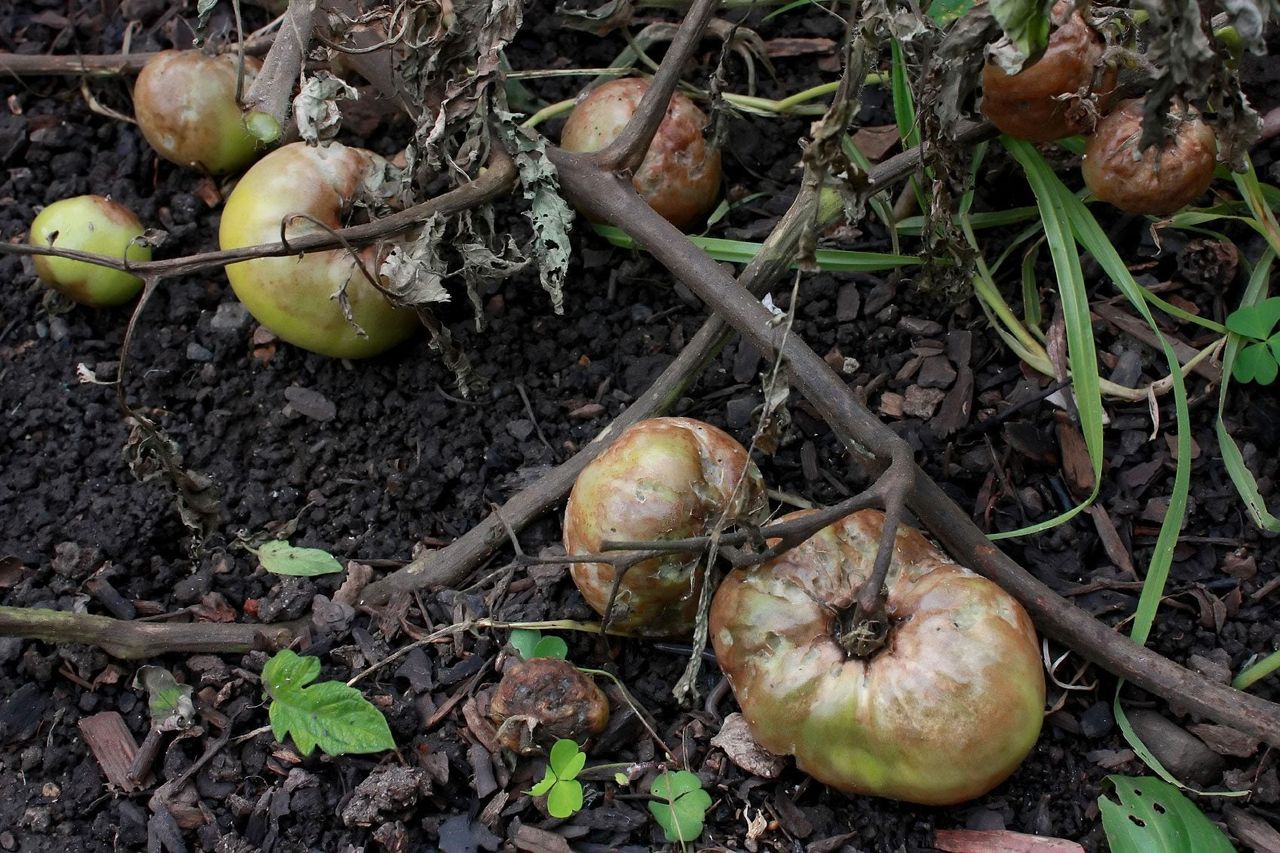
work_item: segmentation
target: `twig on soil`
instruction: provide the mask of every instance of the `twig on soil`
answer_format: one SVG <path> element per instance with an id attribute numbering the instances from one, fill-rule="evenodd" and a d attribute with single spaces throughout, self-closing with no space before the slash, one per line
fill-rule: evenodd
<path id="1" fill-rule="evenodd" d="M 10 636 L 56 643 L 71 643 L 97 646 L 115 657 L 128 660 L 149 658 L 169 653 L 203 653 L 218 654 L 243 653 L 258 648 L 283 647 L 293 641 L 306 624 L 306 620 L 273 624 L 215 623 L 154 623 L 35 608 L 0 606 L 0 636 Z"/>
<path id="2" fill-rule="evenodd" d="M 322 14 L 313 0 L 290 0 L 284 18 L 272 45 L 245 98 L 244 106 L 246 113 L 263 113 L 275 119 L 283 137 L 288 135 L 285 131 L 295 87 L 299 82 L 316 19 Z"/>
<path id="3" fill-rule="evenodd" d="M 0 53 L 0 73 L 11 75 L 15 77 L 34 76 L 66 76 L 107 77 L 138 73 L 152 59 L 161 52 L 90 55 L 24 54 Z M 259 37 L 251 36 L 242 44 L 245 55 L 260 56 L 268 51 L 274 38 L 273 34 Z M 240 50 L 241 44 L 234 43 L 224 46 L 221 52 L 234 53 Z"/>

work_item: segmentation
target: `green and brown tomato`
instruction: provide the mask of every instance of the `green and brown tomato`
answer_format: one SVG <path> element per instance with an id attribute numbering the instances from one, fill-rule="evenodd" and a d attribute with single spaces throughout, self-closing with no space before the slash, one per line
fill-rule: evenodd
<path id="1" fill-rule="evenodd" d="M 414 311 L 393 306 L 360 268 L 377 275 L 378 248 L 370 246 L 353 255 L 345 250 L 327 250 L 283 257 L 260 258 L 228 265 L 225 269 L 235 294 L 259 323 L 288 343 L 331 357 L 360 358 L 379 354 L 406 339 L 419 325 Z M 288 239 L 340 227 L 366 177 L 385 165 L 381 157 L 365 150 L 329 143 L 314 147 L 297 142 L 270 152 L 243 176 L 226 202 L 220 225 L 220 244 L 223 251 L 279 241 L 283 232 Z M 350 307 L 351 319 L 344 315 L 342 300 Z"/>
<path id="2" fill-rule="evenodd" d="M 641 421 L 625 431 L 579 474 L 569 498 L 564 521 L 564 547 L 570 556 L 599 553 L 605 541 L 642 541 L 685 538 L 707 534 L 723 515 L 731 523 L 737 519 L 760 522 L 767 510 L 764 482 L 744 447 L 730 435 L 711 425 L 690 418 L 668 417 Z M 698 555 L 670 554 L 647 559 L 625 572 L 609 619 L 612 627 L 640 636 L 669 637 L 688 635 L 694 626 L 703 575 Z M 610 563 L 578 562 L 571 565 L 572 578 L 590 607 L 604 615 L 617 572 Z"/>
<path id="3" fill-rule="evenodd" d="M 1086 21 L 1081 11 L 1072 11 L 1064 23 L 1051 32 L 1047 46 L 1043 53 L 1026 64 L 1019 73 L 1010 75 L 989 59 L 982 72 L 982 112 L 998 129 L 1011 136 L 1033 142 L 1048 142 L 1092 129 L 1098 110 L 1104 110 L 1116 87 L 1117 71 L 1103 62 L 1105 44 L 1102 38 Z M 1054 6 L 1053 15 L 1058 18 L 1067 12 L 1071 5 L 1060 1 Z M 1087 105 L 1081 99 L 1092 94 L 1097 96 L 1097 105 Z"/>
<path id="4" fill-rule="evenodd" d="M 883 521 L 881 512 L 869 509 L 847 517 L 769 562 L 731 572 L 715 594 L 710 617 L 710 634 L 717 657 L 757 741 L 773 753 L 794 755 L 799 769 L 840 790 L 933 805 L 954 804 L 983 795 L 1010 775 L 1036 743 L 1043 717 L 1045 686 L 1039 647 L 1031 621 L 1021 606 L 998 586 L 950 561 L 913 528 L 900 527 L 886 584 L 889 633 L 884 646 L 865 659 L 846 651 L 860 626 L 851 618 L 858 590 L 872 570 Z"/>
<path id="5" fill-rule="evenodd" d="M 158 54 L 146 64 L 136 80 L 133 92 L 135 115 L 140 129 L 150 145 L 165 159 L 176 164 L 217 175 L 236 172 L 248 165 L 260 152 L 260 142 L 250 131 L 247 117 L 235 98 L 239 58 L 230 54 L 210 56 L 198 50 L 179 51 L 169 50 Z M 261 67 L 261 62 L 253 57 L 245 57 L 243 86 L 246 92 Z"/>
<path id="6" fill-rule="evenodd" d="M 30 245 L 80 251 L 135 262 L 151 261 L 151 248 L 136 241 L 144 234 L 143 226 L 131 210 L 115 201 L 99 195 L 85 195 L 58 201 L 44 208 L 33 221 L 28 238 Z M 38 254 L 33 261 L 40 280 L 78 303 L 95 307 L 110 307 L 128 302 L 140 292 L 143 280 L 131 273 L 82 261 Z"/>
<path id="7" fill-rule="evenodd" d="M 632 176 L 633 186 L 653 209 L 677 227 L 688 228 L 705 216 L 716 204 L 721 178 L 721 157 L 719 151 L 709 145 L 704 135 L 708 119 L 685 94 L 676 92 L 643 160 Z M 568 151 L 592 152 L 601 151 L 616 139 L 632 116 L 650 85 L 647 80 L 627 78 L 608 82 L 587 94 L 575 107 L 561 132 L 561 147 Z"/>

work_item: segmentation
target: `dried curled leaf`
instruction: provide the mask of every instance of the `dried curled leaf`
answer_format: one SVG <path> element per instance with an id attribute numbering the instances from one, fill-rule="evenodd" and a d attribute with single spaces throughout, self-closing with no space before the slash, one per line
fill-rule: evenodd
<path id="1" fill-rule="evenodd" d="M 293 109 L 299 132 L 303 140 L 312 145 L 335 137 L 341 125 L 341 113 L 336 101 L 347 99 L 356 99 L 358 95 L 357 89 L 326 71 L 321 71 L 307 77 L 293 103 Z"/>
<path id="2" fill-rule="evenodd" d="M 123 451 L 131 471 L 139 481 L 146 482 L 159 478 L 167 478 L 176 491 L 176 503 L 181 520 L 197 537 L 202 539 L 213 533 L 219 525 L 221 512 L 220 491 L 214 481 L 203 473 L 184 467 L 182 454 L 177 444 L 152 421 L 136 412 L 131 412 L 131 430 Z"/>

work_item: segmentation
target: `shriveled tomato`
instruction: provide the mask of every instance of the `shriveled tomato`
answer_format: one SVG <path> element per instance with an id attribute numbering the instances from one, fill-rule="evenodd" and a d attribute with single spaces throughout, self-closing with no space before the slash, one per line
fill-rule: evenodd
<path id="1" fill-rule="evenodd" d="M 688 227 L 707 214 L 716 203 L 721 177 L 721 153 L 708 145 L 703 132 L 709 120 L 686 95 L 677 92 L 672 99 L 643 161 L 633 176 L 633 186 L 653 209 L 678 227 Z M 602 150 L 618 137 L 651 84 L 637 77 L 611 81 L 594 90 L 575 106 L 561 133 L 561 146 L 567 151 L 592 152 Z"/>
<path id="2" fill-rule="evenodd" d="M 1011 76 L 993 62 L 987 61 L 982 74 L 982 111 L 995 126 L 1008 135 L 1033 142 L 1046 142 L 1087 131 L 1092 128 L 1096 111 L 1087 106 L 1076 96 L 1098 95 L 1098 109 L 1103 109 L 1116 86 L 1117 70 L 1103 64 L 1104 41 L 1079 12 L 1074 10 L 1064 23 L 1052 31 L 1045 52 Z M 1060 0 L 1053 9 L 1053 17 L 1058 20 L 1071 7 Z"/>
<path id="3" fill-rule="evenodd" d="M 569 556 L 598 553 L 604 541 L 643 541 L 684 538 L 706 534 L 719 518 L 760 520 L 766 509 L 765 488 L 759 473 L 741 444 L 722 430 L 694 419 L 671 417 L 641 421 L 625 431 L 579 475 L 568 500 L 564 525 L 564 546 Z M 663 637 L 687 635 L 694 625 L 701 586 L 698 558 L 684 553 L 651 558 L 630 568 L 624 576 L 612 610 L 612 626 L 642 636 Z M 615 567 L 608 563 L 584 562 L 571 565 L 572 578 L 589 606 L 604 615 L 616 575 Z"/>
<path id="4" fill-rule="evenodd" d="M 1167 117 L 1171 135 L 1164 146 L 1155 145 L 1139 152 L 1144 104 L 1139 98 L 1126 101 L 1100 122 L 1094 135 L 1088 140 L 1081 168 L 1086 184 L 1096 197 L 1130 213 L 1166 216 L 1175 213 L 1205 192 L 1212 181 L 1216 157 L 1216 135 L 1193 108 L 1175 105 Z"/>
<path id="5" fill-rule="evenodd" d="M 772 752 L 795 755 L 798 767 L 820 781 L 845 791 L 936 805 L 958 803 L 987 792 L 1011 774 L 1036 742 L 1042 722 L 1045 688 L 1035 631 L 1024 609 L 997 585 L 951 562 L 913 528 L 899 528 L 887 583 L 887 614 L 891 624 L 886 644 L 866 660 L 847 652 L 858 640 L 850 617 L 858 588 L 871 572 L 883 521 L 882 512 L 870 510 L 852 514 L 767 564 L 733 571 L 717 591 L 710 616 L 710 631 L 717 657 L 757 741 Z"/>

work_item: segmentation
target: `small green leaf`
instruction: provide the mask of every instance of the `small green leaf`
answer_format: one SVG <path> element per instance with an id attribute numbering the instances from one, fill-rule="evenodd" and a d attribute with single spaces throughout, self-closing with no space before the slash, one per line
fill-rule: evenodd
<path id="1" fill-rule="evenodd" d="M 523 660 L 530 660 L 534 655 L 534 651 L 541 638 L 541 632 L 535 629 L 514 629 L 509 639 L 509 643 L 517 652 Z"/>
<path id="2" fill-rule="evenodd" d="M 549 765 L 559 780 L 574 780 L 585 765 L 586 756 L 575 741 L 563 738 L 556 741 L 549 752 Z"/>
<path id="3" fill-rule="evenodd" d="M 574 780 L 568 780 L 560 779 L 552 788 L 547 797 L 547 810 L 550 815 L 557 818 L 569 818 L 583 807 L 583 788 L 581 783 Z"/>
<path id="4" fill-rule="evenodd" d="M 700 778 L 688 771 L 678 771 L 673 773 L 668 771 L 659 775 L 651 785 L 650 792 L 657 799 L 648 803 L 648 808 L 662 829 L 667 840 L 671 842 L 690 842 L 699 837 L 703 830 L 706 812 L 712 804 L 712 797 L 703 789 Z"/>
<path id="5" fill-rule="evenodd" d="M 293 576 L 314 576 L 342 572 L 342 567 L 338 560 L 326 551 L 319 549 L 296 547 L 283 540 L 275 540 L 264 544 L 256 552 L 262 567 L 273 574 Z"/>
<path id="6" fill-rule="evenodd" d="M 1278 372 L 1276 356 L 1266 343 L 1250 343 L 1239 350 L 1231 372 L 1235 379 L 1242 382 L 1255 382 L 1261 385 L 1267 385 L 1275 381 Z"/>
<path id="7" fill-rule="evenodd" d="M 385 716 L 356 689 L 338 681 L 328 681 L 308 686 L 320 673 L 320 661 L 312 656 L 302 657 L 287 649 L 279 652 L 267 662 L 262 674 L 264 688 L 271 700 L 269 718 L 274 736 L 281 741 L 289 735 L 303 755 L 309 755 L 317 746 L 328 755 L 360 754 L 384 751 L 396 747 Z"/>
<path id="8" fill-rule="evenodd" d="M 625 786 L 629 785 L 629 778 L 626 773 L 616 772 L 613 780 L 620 786 Z"/>
<path id="9" fill-rule="evenodd" d="M 1118 803 L 1104 795 L 1098 801 L 1104 828 L 1113 853 L 1231 853 L 1234 849 L 1225 835 L 1185 796 L 1172 785 L 1153 777 L 1107 776 L 1114 788 Z"/>
<path id="10" fill-rule="evenodd" d="M 557 781 L 554 771 L 548 767 L 542 780 L 533 786 L 528 793 L 533 796 L 541 796 L 545 795 L 550 791 Z"/>
<path id="11" fill-rule="evenodd" d="M 973 6 L 973 0 L 934 0 L 928 6 L 927 13 L 936 23 L 943 26 L 966 14 Z"/>
<path id="12" fill-rule="evenodd" d="M 1242 307 L 1231 313 L 1226 319 L 1225 324 L 1228 330 L 1242 336 L 1259 340 L 1268 339 L 1280 318 L 1280 297 L 1271 297 L 1253 305 Z"/>
<path id="13" fill-rule="evenodd" d="M 134 682 L 134 688 L 145 687 L 148 693 L 150 717 L 153 725 L 184 728 L 194 719 L 195 711 L 191 698 L 192 686 L 184 684 L 179 684 L 171 673 L 162 667 L 154 666 L 143 666 L 137 672 Z"/>
<path id="14" fill-rule="evenodd" d="M 1267 340 L 1267 345 L 1271 352 L 1274 359 L 1278 362 L 1280 362 L 1280 333 L 1278 333 Z"/>
<path id="15" fill-rule="evenodd" d="M 546 636 L 539 640 L 532 651 L 531 658 L 553 658 L 565 660 L 568 652 L 567 643 L 562 638 L 554 636 Z"/>

